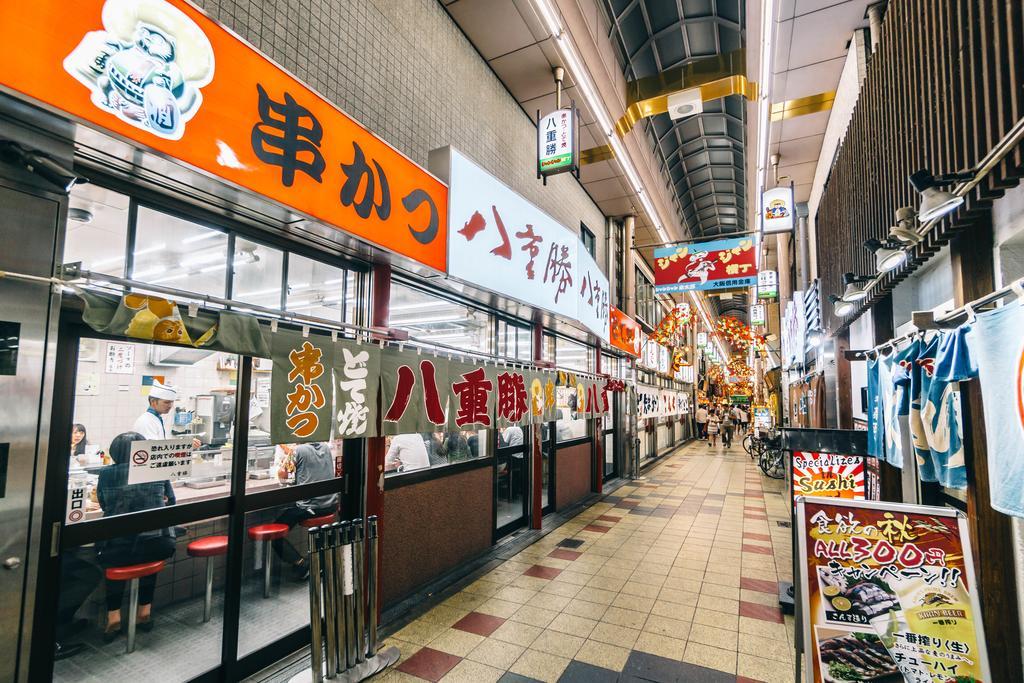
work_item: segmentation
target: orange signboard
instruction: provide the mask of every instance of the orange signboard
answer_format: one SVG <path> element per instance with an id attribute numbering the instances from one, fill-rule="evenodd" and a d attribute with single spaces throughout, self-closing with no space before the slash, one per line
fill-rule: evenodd
<path id="1" fill-rule="evenodd" d="M 612 345 L 636 357 L 640 356 L 642 348 L 641 329 L 637 322 L 615 307 L 610 306 L 610 340 Z"/>
<path id="2" fill-rule="evenodd" d="M 36 0 L 0 4 L 0 85 L 44 105 L 162 153 L 269 198 L 320 221 L 440 271 L 446 271 L 447 186 L 184 0 Z"/>

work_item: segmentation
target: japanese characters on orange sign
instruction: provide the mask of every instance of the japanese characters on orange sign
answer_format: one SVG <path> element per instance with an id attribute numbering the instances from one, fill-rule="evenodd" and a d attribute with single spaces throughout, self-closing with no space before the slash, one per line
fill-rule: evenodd
<path id="1" fill-rule="evenodd" d="M 748 238 L 736 238 L 699 243 L 676 245 L 655 250 L 655 289 L 657 293 L 669 293 L 696 290 L 717 290 L 747 287 L 755 285 L 757 281 L 756 251 L 753 247 L 753 240 Z"/>
<path id="2" fill-rule="evenodd" d="M 372 243 L 441 271 L 446 271 L 447 223 L 447 187 L 264 56 L 183 0 L 38 0 L 28 3 L 0 4 L 0 86 L 179 160 Z"/>
<path id="3" fill-rule="evenodd" d="M 636 322 L 616 307 L 610 306 L 610 341 L 613 346 L 636 357 L 640 356 L 642 348 L 641 328 Z"/>
<path id="4" fill-rule="evenodd" d="M 803 611 L 803 632 L 807 661 L 805 680 L 811 683 L 868 680 L 903 680 L 913 683 L 933 683 L 937 681 L 991 682 L 965 517 L 955 509 L 810 497 L 800 498 L 797 508 L 800 607 Z"/>

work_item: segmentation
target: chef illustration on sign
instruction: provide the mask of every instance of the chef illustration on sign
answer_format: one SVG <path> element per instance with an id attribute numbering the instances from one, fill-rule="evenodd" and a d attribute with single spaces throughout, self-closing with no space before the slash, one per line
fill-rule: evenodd
<path id="1" fill-rule="evenodd" d="M 103 30 L 90 31 L 64 61 L 65 70 L 92 91 L 92 100 L 95 105 L 132 125 L 167 139 L 177 140 L 182 137 L 186 123 L 200 108 L 202 100 L 201 88 L 212 81 L 214 69 L 214 53 L 209 40 L 196 23 L 183 12 L 164 0 L 106 0 L 102 12 Z"/>
<path id="2" fill-rule="evenodd" d="M 131 430 L 138 433 L 148 440 L 164 440 L 169 438 L 164 422 L 163 416 L 170 412 L 178 396 L 177 388 L 154 380 L 148 395 L 148 408 L 136 420 Z M 193 439 L 193 448 L 198 448 L 202 445 L 199 439 Z"/>

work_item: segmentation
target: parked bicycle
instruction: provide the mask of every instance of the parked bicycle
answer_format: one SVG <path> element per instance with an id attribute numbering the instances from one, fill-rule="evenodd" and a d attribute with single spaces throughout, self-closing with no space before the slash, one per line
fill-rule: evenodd
<path id="1" fill-rule="evenodd" d="M 750 435 L 744 439 L 743 444 L 745 450 L 750 454 L 751 458 L 757 461 L 760 469 L 767 476 L 774 479 L 782 479 L 785 474 L 785 464 L 780 435 L 772 430 L 759 436 Z"/>

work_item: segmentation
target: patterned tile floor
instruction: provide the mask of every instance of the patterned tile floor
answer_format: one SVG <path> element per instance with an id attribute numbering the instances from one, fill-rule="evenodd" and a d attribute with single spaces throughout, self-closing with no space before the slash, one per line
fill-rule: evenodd
<path id="1" fill-rule="evenodd" d="M 421 680 L 470 683 L 535 681 L 590 682 L 617 681 L 760 681 L 771 683 L 793 680 L 793 621 L 777 607 L 777 581 L 791 578 L 790 531 L 774 522 L 789 519 L 782 483 L 765 478 L 738 445 L 728 450 L 698 442 L 684 447 L 647 472 L 644 480 L 622 487 L 394 634 L 386 643 L 399 646 L 403 660 L 377 680 L 392 682 Z"/>

